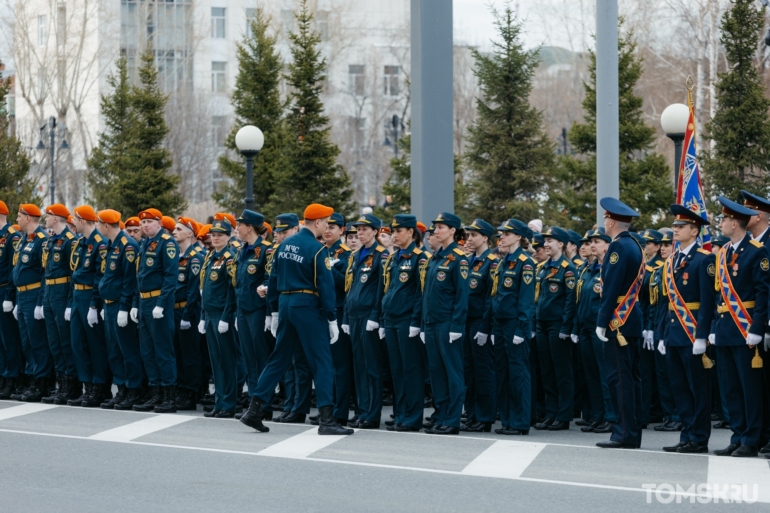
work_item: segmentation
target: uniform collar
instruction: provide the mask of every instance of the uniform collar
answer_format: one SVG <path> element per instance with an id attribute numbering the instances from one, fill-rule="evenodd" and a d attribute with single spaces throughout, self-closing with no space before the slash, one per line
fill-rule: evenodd
<path id="1" fill-rule="evenodd" d="M 488 248 L 479 256 L 476 256 L 475 252 L 473 253 L 472 258 L 472 262 L 481 261 L 482 261 L 488 256 L 492 249 Z"/>
<path id="2" fill-rule="evenodd" d="M 416 246 L 414 242 L 413 242 L 405 249 L 399 249 L 398 252 L 398 256 L 399 258 L 404 255 L 413 253 Z"/>
<path id="3" fill-rule="evenodd" d="M 328 248 L 330 252 L 336 251 L 341 245 L 343 240 L 339 239 L 338 240 L 334 242 L 332 246 Z"/>
<path id="4" fill-rule="evenodd" d="M 561 261 L 565 259 L 565 255 L 563 254 L 562 253 L 561 257 L 555 260 L 549 260 L 549 265 L 548 263 L 547 267 L 559 267 Z"/>
<path id="5" fill-rule="evenodd" d="M 523 250 L 521 246 L 519 246 L 512 252 L 507 253 L 504 260 L 509 261 L 514 260 L 518 258 L 518 256 Z"/>

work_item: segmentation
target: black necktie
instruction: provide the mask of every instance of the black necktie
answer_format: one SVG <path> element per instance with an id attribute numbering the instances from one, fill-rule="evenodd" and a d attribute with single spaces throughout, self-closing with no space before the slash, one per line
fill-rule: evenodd
<path id="1" fill-rule="evenodd" d="M 727 260 L 729 261 L 731 258 L 734 252 L 734 248 L 731 244 L 727 252 Z"/>
<path id="2" fill-rule="evenodd" d="M 684 255 L 683 252 L 679 251 L 675 260 L 675 269 L 677 269 L 681 263 L 682 260 Z"/>

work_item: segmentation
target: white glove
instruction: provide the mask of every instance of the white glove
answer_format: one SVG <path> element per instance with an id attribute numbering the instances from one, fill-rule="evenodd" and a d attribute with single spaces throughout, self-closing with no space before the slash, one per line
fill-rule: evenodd
<path id="1" fill-rule="evenodd" d="M 604 335 L 606 335 L 606 328 L 601 328 L 597 327 L 595 332 L 598 338 L 603 342 L 608 342 L 608 338 Z"/>
<path id="2" fill-rule="evenodd" d="M 454 341 L 462 337 L 462 333 L 450 332 L 449 336 L 449 340 L 450 344 Z"/>
<path id="3" fill-rule="evenodd" d="M 136 308 L 132 308 L 130 311 L 130 317 L 133 322 L 137 323 L 139 322 L 138 315 L 138 309 Z"/>
<path id="4" fill-rule="evenodd" d="M 104 321 L 104 309 L 101 309 L 100 314 L 100 318 L 101 316 L 102 321 Z"/>
<path id="5" fill-rule="evenodd" d="M 229 329 L 229 323 L 220 320 L 218 324 L 218 332 L 221 334 L 226 333 Z"/>
<path id="6" fill-rule="evenodd" d="M 565 340 L 569 338 L 570 338 L 570 336 L 569 334 L 559 333 L 559 339 L 561 340 Z"/>
<path id="7" fill-rule="evenodd" d="M 764 336 L 764 348 L 766 352 L 770 350 L 770 333 L 766 333 Z"/>
<path id="8" fill-rule="evenodd" d="M 165 310 L 161 307 L 157 306 L 153 308 L 152 314 L 153 318 L 158 319 L 164 318 L 163 317 L 163 310 Z"/>
<path id="9" fill-rule="evenodd" d="M 265 324 L 264 331 L 269 331 L 271 327 L 272 317 L 271 315 L 267 315 L 265 318 Z"/>
<path id="10" fill-rule="evenodd" d="M 188 321 L 181 320 L 180 323 L 180 327 L 179 325 L 180 330 L 187 330 L 191 328 L 191 323 Z"/>
<path id="11" fill-rule="evenodd" d="M 693 355 L 700 355 L 704 353 L 705 353 L 707 345 L 706 344 L 706 340 L 704 339 L 696 339 L 693 346 Z"/>
<path id="12" fill-rule="evenodd" d="M 350 326 L 346 324 L 342 324 L 341 327 L 342 331 L 346 334 L 349 335 L 350 333 Z"/>
<path id="13" fill-rule="evenodd" d="M 715 340 L 715 333 L 714 335 L 713 333 L 709 335 L 708 340 L 711 345 L 716 345 Z"/>
<path id="14" fill-rule="evenodd" d="M 410 326 L 409 329 L 409 336 L 410 338 L 414 337 L 419 336 L 420 332 L 420 328 L 418 327 L 414 327 Z"/>
<path id="15" fill-rule="evenodd" d="M 96 309 L 94 308 L 89 308 L 87 316 L 87 321 L 90 327 L 92 327 L 97 324 L 98 324 L 98 313 Z"/>
<path id="16" fill-rule="evenodd" d="M 647 330 L 643 330 L 643 339 L 645 339 L 646 340 L 648 336 L 649 331 Z"/>
<path id="17" fill-rule="evenodd" d="M 666 353 L 666 349 L 663 340 L 660 340 L 658 346 L 658 351 L 661 353 L 659 354 L 665 355 Z"/>
<path id="18" fill-rule="evenodd" d="M 10 301 L 3 301 L 3 312 L 8 313 L 12 311 L 14 307 L 13 303 Z"/>
<path id="19" fill-rule="evenodd" d="M 384 339 L 385 337 L 385 328 L 379 328 L 378 333 L 380 339 Z"/>
<path id="20" fill-rule="evenodd" d="M 279 321 L 279 315 L 277 312 L 272 314 L 271 319 L 271 332 L 274 338 L 277 336 L 277 332 Z"/>
<path id="21" fill-rule="evenodd" d="M 654 350 L 654 343 L 653 338 L 647 335 L 646 334 L 643 340 L 643 349 L 650 350 Z"/>
<path id="22" fill-rule="evenodd" d="M 333 259 L 329 261 L 329 263 L 332 267 L 333 266 L 341 260 L 337 259 Z"/>
<path id="23" fill-rule="evenodd" d="M 490 336 L 491 343 L 494 347 L 495 341 L 495 336 L 493 335 Z"/>
<path id="24" fill-rule="evenodd" d="M 572 342 L 576 344 L 578 343 L 579 339 L 578 335 L 574 334 L 570 335 Z"/>
<path id="25" fill-rule="evenodd" d="M 118 314 L 117 319 L 117 323 L 119 327 L 126 327 L 128 323 L 128 312 L 124 311 L 119 311 Z"/>
<path id="26" fill-rule="evenodd" d="M 514 336 L 513 340 L 513 344 L 516 345 L 518 345 L 524 342 L 524 338 L 516 336 Z"/>
<path id="27" fill-rule="evenodd" d="M 531 337 L 529 338 L 534 339 L 536 336 L 536 332 L 532 332 L 531 335 Z"/>
<path id="28" fill-rule="evenodd" d="M 44 314 L 43 307 L 41 306 L 36 306 L 34 310 L 34 319 L 37 320 L 43 320 L 44 318 Z"/>
<path id="29" fill-rule="evenodd" d="M 334 344 L 338 339 L 339 337 L 339 329 L 336 320 L 334 321 L 329 321 L 330 344 Z"/>
<path id="30" fill-rule="evenodd" d="M 234 321 L 234 327 L 237 332 L 238 330 L 238 325 L 237 316 Z"/>
<path id="31" fill-rule="evenodd" d="M 206 333 L 205 322 L 204 320 L 200 320 L 198 326 L 198 330 L 200 334 L 204 334 Z"/>
<path id="32" fill-rule="evenodd" d="M 425 343 L 425 336 L 424 332 L 420 332 L 420 336 L 419 334 L 421 340 L 424 345 Z"/>
<path id="33" fill-rule="evenodd" d="M 18 320 L 18 305 L 15 305 L 12 310 L 14 318 L 17 320 Z"/>
<path id="34" fill-rule="evenodd" d="M 763 342 L 763 338 L 759 335 L 753 334 L 750 333 L 747 338 L 746 341 L 747 345 L 751 346 L 755 346 Z"/>
<path id="35" fill-rule="evenodd" d="M 71 319 L 71 307 L 70 309 L 69 307 L 65 309 L 64 316 L 64 320 L 66 321 L 70 321 Z"/>
<path id="36" fill-rule="evenodd" d="M 367 320 L 366 329 L 366 331 L 373 331 L 379 328 L 379 324 L 376 322 L 371 320 Z"/>
<path id="37" fill-rule="evenodd" d="M 474 340 L 477 340 L 477 344 L 480 346 L 484 346 L 486 344 L 488 337 L 488 335 L 480 332 L 477 332 L 474 337 Z"/>

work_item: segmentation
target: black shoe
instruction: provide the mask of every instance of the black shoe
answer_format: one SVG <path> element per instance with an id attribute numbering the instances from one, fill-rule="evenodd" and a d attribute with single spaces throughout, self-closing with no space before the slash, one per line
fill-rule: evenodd
<path id="1" fill-rule="evenodd" d="M 738 444 L 730 444 L 729 446 L 724 449 L 716 450 L 712 453 L 718 456 L 731 456 L 733 452 L 734 452 L 741 446 Z"/>
<path id="2" fill-rule="evenodd" d="M 708 447 L 705 445 L 699 444 L 691 441 L 686 444 L 675 451 L 681 453 L 689 454 L 708 453 Z"/>
<path id="3" fill-rule="evenodd" d="M 354 418 L 354 419 L 349 421 L 347 425 L 351 428 L 360 428 L 362 421 L 357 419 L 358 418 Z"/>
<path id="4" fill-rule="evenodd" d="M 122 401 L 114 406 L 114 409 L 120 411 L 128 411 L 133 409 L 133 406 L 139 403 L 140 399 L 141 389 L 126 389 L 124 397 Z"/>
<path id="5" fill-rule="evenodd" d="M 729 424 L 726 420 L 721 420 L 713 425 L 714 430 L 715 429 L 730 429 L 730 425 Z"/>
<path id="6" fill-rule="evenodd" d="M 269 432 L 269 428 L 262 423 L 262 405 L 256 397 L 252 397 L 248 410 L 239 418 L 240 422 L 260 432 Z"/>
<path id="7" fill-rule="evenodd" d="M 385 429 L 388 431 L 394 432 L 396 430 L 396 426 L 394 425 L 387 425 Z"/>
<path id="8" fill-rule="evenodd" d="M 371 430 L 374 429 L 379 429 L 380 427 L 380 422 L 378 421 L 362 421 L 364 422 L 360 422 L 358 428 L 361 429 L 367 429 Z"/>
<path id="9" fill-rule="evenodd" d="M 236 414 L 234 412 L 230 411 L 221 411 L 215 415 L 215 418 L 221 419 L 225 419 L 234 418 Z M 241 413 L 241 417 L 242 419 L 242 415 Z"/>
<path id="10" fill-rule="evenodd" d="M 81 406 L 91 392 L 92 385 L 88 383 L 78 383 L 79 387 L 76 391 L 80 391 L 80 395 L 69 400 L 65 403 L 69 406 Z"/>
<path id="11" fill-rule="evenodd" d="M 592 427 L 592 432 L 595 433 L 608 433 L 612 432 L 613 428 L 613 424 L 610 422 L 605 421 L 593 428 Z"/>
<path id="12" fill-rule="evenodd" d="M 422 424 L 422 425 L 424 429 L 432 429 L 434 426 L 435 428 L 435 423 L 432 421 L 427 421 Z"/>
<path id="13" fill-rule="evenodd" d="M 162 390 L 160 386 L 154 386 L 150 388 L 150 396 L 147 401 L 141 404 L 135 404 L 133 407 L 133 411 L 145 412 L 149 412 L 154 411 L 155 407 L 163 403 Z"/>
<path id="14" fill-rule="evenodd" d="M 652 428 L 656 431 L 663 431 L 673 423 L 674 422 L 669 419 L 667 420 L 666 420 L 661 424 Z"/>
<path id="15" fill-rule="evenodd" d="M 125 400 L 126 394 L 126 388 L 123 384 L 118 387 L 118 393 L 112 398 L 105 401 L 101 403 L 100 408 L 105 409 L 115 409 L 116 406 Z"/>
<path id="16" fill-rule="evenodd" d="M 504 426 L 500 428 L 496 428 L 495 431 L 496 434 L 505 434 L 503 433 L 507 430 L 509 430 L 512 428 L 505 426 Z"/>
<path id="17" fill-rule="evenodd" d="M 167 387 L 163 387 L 163 393 L 164 401 L 160 404 L 155 407 L 153 411 L 156 413 L 176 413 L 177 409 L 175 400 L 176 392 L 176 386 L 169 386 Z"/>
<path id="18" fill-rule="evenodd" d="M 663 451 L 668 452 L 678 452 L 679 449 L 688 445 L 688 442 L 684 442 L 680 441 L 676 445 L 672 446 L 666 446 L 662 448 Z"/>
<path id="19" fill-rule="evenodd" d="M 719 420 L 719 415 L 716 413 L 712 413 L 710 419 L 711 421 L 715 421 Z"/>
<path id="20" fill-rule="evenodd" d="M 5 400 L 10 399 L 16 387 L 17 379 L 15 378 L 7 378 L 4 385 L 0 391 L 0 399 Z"/>
<path id="21" fill-rule="evenodd" d="M 214 410 L 216 408 L 212 405 L 205 405 L 203 408 L 204 413 L 208 413 Z"/>
<path id="22" fill-rule="evenodd" d="M 20 377 L 16 382 L 16 387 L 11 394 L 9 398 L 13 400 L 20 401 L 22 397 L 26 392 L 32 380 L 31 376 L 25 374 Z"/>
<path id="23" fill-rule="evenodd" d="M 554 423 L 554 419 L 550 418 L 546 418 L 546 419 L 539 423 L 534 426 L 534 428 L 538 430 L 542 430 L 547 429 L 550 425 Z"/>
<path id="24" fill-rule="evenodd" d="M 485 433 L 491 432 L 492 423 L 477 421 L 470 425 L 461 426 L 460 430 L 470 432 L 487 432 Z"/>
<path id="25" fill-rule="evenodd" d="M 282 423 L 284 419 L 291 415 L 291 411 L 289 410 L 283 410 L 281 414 L 275 419 L 274 420 L 275 422 Z"/>
<path id="26" fill-rule="evenodd" d="M 672 432 L 681 431 L 683 426 L 681 422 L 673 422 L 673 421 L 667 426 L 660 430 L 666 432 Z"/>
<path id="27" fill-rule="evenodd" d="M 596 447 L 614 449 L 616 448 L 621 449 L 634 449 L 638 448 L 636 445 L 623 443 L 610 440 L 606 442 L 600 442 L 596 443 Z"/>
<path id="28" fill-rule="evenodd" d="M 34 380 L 27 390 L 21 395 L 20 400 L 24 402 L 41 402 L 44 394 L 41 388 L 41 380 Z"/>
<path id="29" fill-rule="evenodd" d="M 383 423 L 387 426 L 385 427 L 395 427 L 396 423 L 394 420 L 388 420 Z"/>
<path id="30" fill-rule="evenodd" d="M 442 435 L 456 435 L 460 432 L 458 427 L 442 426 L 431 429 L 433 434 Z"/>
<path id="31" fill-rule="evenodd" d="M 556 421 L 546 428 L 550 431 L 553 431 L 568 430 L 569 428 L 570 423 L 567 421 Z"/>
<path id="32" fill-rule="evenodd" d="M 769 454 L 770 452 L 770 443 L 769 443 L 763 447 L 759 450 L 759 453 L 764 454 Z"/>
<path id="33" fill-rule="evenodd" d="M 107 399 L 108 395 L 107 388 L 110 385 L 104 384 L 91 384 L 91 393 L 86 395 L 81 405 L 82 407 L 91 408 L 97 408 Z M 109 393 L 110 397 L 111 393 Z"/>
<path id="34" fill-rule="evenodd" d="M 585 426 L 581 427 L 581 432 L 593 432 L 593 429 L 603 423 L 603 421 L 599 421 L 597 420 L 590 424 Z"/>
<path id="35" fill-rule="evenodd" d="M 397 425 L 393 429 L 397 432 L 419 432 L 421 428 L 413 426 L 409 426 L 402 424 Z"/>
<path id="36" fill-rule="evenodd" d="M 525 436 L 529 434 L 529 433 L 528 429 L 527 431 L 517 429 L 507 428 L 502 428 L 504 429 L 500 430 L 499 434 L 511 436 Z M 495 431 L 498 432 L 498 430 Z"/>
<path id="37" fill-rule="evenodd" d="M 54 404 L 54 401 L 65 393 L 66 388 L 65 379 L 63 375 L 59 374 L 57 377 L 57 387 L 54 392 L 49 395 L 42 397 L 41 402 L 44 404 Z"/>
<path id="38" fill-rule="evenodd" d="M 586 420 L 581 418 L 581 419 L 578 420 L 574 422 L 576 426 L 589 426 L 593 423 Z"/>
<path id="39" fill-rule="evenodd" d="M 176 400 L 177 411 L 197 411 L 197 403 L 194 397 L 194 392 L 191 390 L 179 389 L 177 402 Z"/>
<path id="40" fill-rule="evenodd" d="M 286 423 L 300 424 L 304 424 L 306 416 L 305 414 L 301 414 L 294 412 L 289 413 L 280 417 L 282 418 L 277 419 L 277 422 Z"/>
<path id="41" fill-rule="evenodd" d="M 758 454 L 757 449 L 751 446 L 742 445 L 732 452 L 731 457 L 756 457 Z"/>
<path id="42" fill-rule="evenodd" d="M 319 422 L 318 435 L 350 435 L 354 433 L 353 429 L 346 428 L 342 427 L 338 424 L 333 416 L 333 406 L 326 406 L 319 408 Z"/>
<path id="43" fill-rule="evenodd" d="M 205 412 L 204 412 L 203 416 L 206 418 L 214 418 L 221 413 L 221 410 L 212 409 L 211 411 Z"/>

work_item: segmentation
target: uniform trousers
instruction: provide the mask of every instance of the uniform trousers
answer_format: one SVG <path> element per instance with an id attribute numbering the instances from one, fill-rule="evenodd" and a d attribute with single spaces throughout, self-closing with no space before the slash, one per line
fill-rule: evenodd
<path id="1" fill-rule="evenodd" d="M 394 392 L 394 421 L 399 424 L 417 428 L 421 427 L 424 408 L 424 379 L 420 351 L 421 341 L 419 336 L 409 338 L 409 331 L 411 316 L 400 319 L 388 319 L 385 323 L 385 340 L 387 345 Z"/>
<path id="2" fill-rule="evenodd" d="M 62 376 L 73 377 L 78 376 L 72 348 L 69 322 L 64 319 L 64 314 L 67 306 L 70 282 L 55 285 L 47 285 L 43 301 L 46 330 L 50 351 L 52 355 L 55 369 L 57 374 Z"/>
<path id="3" fill-rule="evenodd" d="M 428 359 L 428 365 L 433 394 L 433 400 L 435 409 L 434 418 L 436 426 L 460 427 L 461 416 L 465 393 L 465 387 L 463 371 L 463 343 L 462 338 L 450 342 L 450 323 L 426 324 L 424 333 Z"/>
<path id="4" fill-rule="evenodd" d="M 186 390 L 192 391 L 197 393 L 201 387 L 202 375 L 202 367 L 201 354 L 199 346 L 200 342 L 200 334 L 195 323 L 191 322 L 191 327 L 182 331 L 180 326 L 185 308 L 175 308 L 174 313 L 175 322 L 174 349 L 176 359 L 177 375 L 177 386 Z"/>
<path id="5" fill-rule="evenodd" d="M 617 418 L 614 424 L 610 440 L 624 444 L 640 447 L 642 438 L 641 411 L 641 402 L 642 388 L 640 372 L 640 357 L 642 337 L 625 337 L 628 345 L 620 346 L 614 332 L 608 332 L 608 341 L 604 343 L 604 358 L 607 380 L 612 398 L 613 408 Z"/>
<path id="6" fill-rule="evenodd" d="M 24 356 L 22 351 L 20 334 L 17 320 L 13 317 L 13 313 L 0 311 L 0 339 L 4 359 L 4 363 L 0 370 L 2 377 L 6 378 L 15 379 L 23 372 L 24 364 Z M 0 287 L 0 297 L 5 297 L 7 285 Z"/>
<path id="7" fill-rule="evenodd" d="M 685 346 L 675 346 L 667 345 L 666 350 L 666 361 L 677 410 L 683 425 L 680 435 L 680 442 L 694 442 L 701 445 L 708 445 L 711 432 L 711 370 L 703 367 L 702 355 L 693 355 L 691 345 Z"/>
<path id="8" fill-rule="evenodd" d="M 176 360 L 173 343 L 175 326 L 174 305 L 174 297 L 162 301 L 160 296 L 152 298 L 140 299 L 139 314 L 139 332 L 141 353 L 150 386 L 160 386 L 164 387 L 177 386 L 177 375 Z M 154 318 L 152 312 L 156 306 L 163 308 L 163 317 L 159 319 Z"/>
<path id="9" fill-rule="evenodd" d="M 361 410 L 358 417 L 358 421 L 380 422 L 381 416 L 383 393 L 383 386 L 381 368 L 381 351 L 380 347 L 382 343 L 378 335 L 378 330 L 366 331 L 367 318 L 349 318 L 350 334 L 352 343 L 353 355 L 354 378 L 358 405 Z"/>
<path id="10" fill-rule="evenodd" d="M 214 409 L 225 412 L 234 412 L 236 407 L 236 346 L 232 326 L 224 333 L 220 333 L 218 327 L 222 317 L 222 311 L 210 309 L 205 312 L 206 331 L 208 344 L 215 387 L 215 400 Z"/>
<path id="11" fill-rule="evenodd" d="M 755 354 L 755 350 L 745 345 L 735 346 L 722 346 L 717 339 L 717 368 L 725 402 L 728 408 L 730 429 L 733 433 L 730 444 L 748 445 L 755 448 L 759 448 L 762 423 L 762 410 L 760 401 L 762 397 L 763 375 L 762 368 L 751 368 L 751 361 Z"/>
<path id="12" fill-rule="evenodd" d="M 338 326 L 340 334 L 336 343 L 331 346 L 331 351 L 334 368 L 334 389 L 335 405 L 333 414 L 335 418 L 348 420 L 351 397 L 352 380 L 351 377 L 353 372 L 352 363 L 352 343 L 349 335 L 344 333 L 341 328 L 343 310 L 338 308 L 337 312 Z"/>
<path id="13" fill-rule="evenodd" d="M 130 389 L 138 389 L 142 387 L 143 369 L 139 344 L 138 331 L 136 324 L 129 319 L 126 327 L 120 327 L 117 322 L 120 306 L 119 301 L 104 305 L 104 318 L 106 341 L 109 365 L 113 375 L 113 380 L 116 385 L 124 385 Z"/>
<path id="14" fill-rule="evenodd" d="M 524 431 L 529 431 L 532 418 L 531 398 L 530 345 L 526 339 L 521 344 L 514 344 L 513 339 L 519 324 L 517 319 L 495 319 L 493 332 L 495 339 L 494 346 L 497 409 L 503 426 Z"/>
<path id="15" fill-rule="evenodd" d="M 464 356 L 464 376 L 466 385 L 465 406 L 469 421 L 476 421 L 493 424 L 496 420 L 496 389 L 497 385 L 495 377 L 496 362 L 494 346 L 489 339 L 483 346 L 479 346 L 477 341 L 474 337 L 481 327 L 482 319 L 467 319 L 465 334 L 463 338 Z"/>
<path id="16" fill-rule="evenodd" d="M 246 368 L 248 390 L 249 396 L 255 396 L 258 380 L 266 365 L 271 351 L 266 339 L 264 330 L 265 326 L 266 309 L 262 308 L 254 311 L 246 312 L 239 308 L 237 312 L 238 326 L 238 337 L 240 344 L 240 348 Z"/>
<path id="17" fill-rule="evenodd" d="M 87 318 L 90 308 L 93 290 L 73 290 L 72 307 L 70 319 L 71 338 L 72 348 L 79 380 L 84 383 L 103 384 L 108 383 L 109 375 L 109 367 L 107 350 L 104 332 L 104 322 L 99 315 L 97 318 L 98 322 L 91 327 L 88 323 Z"/>
<path id="18" fill-rule="evenodd" d="M 574 388 L 574 382 L 572 364 L 572 342 L 569 338 L 565 339 L 559 339 L 559 332 L 563 321 L 540 321 L 537 326 L 537 342 L 543 386 L 545 394 L 545 417 L 569 423 L 573 418 Z"/>

